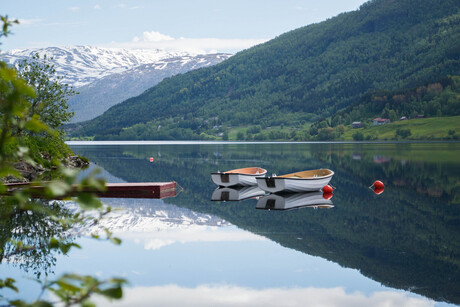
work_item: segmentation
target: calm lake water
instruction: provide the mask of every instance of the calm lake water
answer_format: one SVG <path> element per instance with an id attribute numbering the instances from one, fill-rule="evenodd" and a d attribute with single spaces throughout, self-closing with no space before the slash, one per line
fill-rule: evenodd
<path id="1" fill-rule="evenodd" d="M 135 199 L 103 199 L 104 203 L 118 209 L 102 223 L 124 241 L 121 246 L 95 241 L 82 236 L 75 239 L 83 248 L 73 249 L 68 257 L 54 255 L 55 261 L 40 268 L 51 275 L 72 272 L 97 275 L 103 278 L 120 276 L 129 280 L 124 300 L 116 303 L 128 306 L 176 305 L 223 306 L 247 305 L 266 306 L 374 306 L 380 304 L 387 306 L 440 306 L 460 304 L 460 143 L 305 144 L 301 143 L 243 143 L 151 142 L 138 145 L 132 143 L 95 145 L 72 143 L 72 150 L 92 160 L 91 169 L 98 167 L 108 182 L 176 181 L 184 190 L 176 197 L 159 200 Z M 210 201 L 217 187 L 211 182 L 210 173 L 250 166 L 259 166 L 279 175 L 307 169 L 330 168 L 336 172 L 330 184 L 336 187 L 331 202 L 332 208 L 300 208 L 289 210 L 273 210 L 255 209 L 259 201 L 254 198 L 238 201 Z M 27 274 L 20 265 L 1 264 L 1 271 L 20 280 L 18 285 L 27 291 L 28 298 L 35 298 L 39 292 L 35 283 L 22 277 L 34 274 L 34 268 L 29 268 Z M 385 191 L 377 196 L 369 187 L 377 179 L 385 183 Z M 109 303 L 104 300 L 95 300 L 102 305 Z"/>

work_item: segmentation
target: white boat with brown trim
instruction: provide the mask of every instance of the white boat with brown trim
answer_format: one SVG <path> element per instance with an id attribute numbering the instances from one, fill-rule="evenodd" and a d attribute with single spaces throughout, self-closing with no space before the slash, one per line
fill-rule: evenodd
<path id="1" fill-rule="evenodd" d="M 310 170 L 299 172 L 278 176 L 274 175 L 270 177 L 257 177 L 256 180 L 258 185 L 261 189 L 271 193 L 284 192 L 300 192 L 317 191 L 329 183 L 335 173 L 331 170 L 327 169 L 318 169 L 314 170 Z"/>
<path id="2" fill-rule="evenodd" d="M 260 177 L 263 178 L 268 171 L 264 169 L 259 167 L 249 167 L 247 168 L 243 168 L 231 170 L 225 172 L 221 172 L 211 173 L 211 176 L 214 183 L 220 186 L 229 187 L 227 186 L 241 185 L 246 186 L 253 185 L 257 185 L 256 177 Z"/>

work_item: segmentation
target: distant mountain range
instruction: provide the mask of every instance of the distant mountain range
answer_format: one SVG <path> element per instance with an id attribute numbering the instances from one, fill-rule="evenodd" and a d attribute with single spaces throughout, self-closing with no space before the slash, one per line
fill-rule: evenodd
<path id="1" fill-rule="evenodd" d="M 71 121 L 73 123 L 92 119 L 100 115 L 112 106 L 117 104 L 129 98 L 140 95 L 144 91 L 160 82 L 165 78 L 199 68 L 214 65 L 230 57 L 230 54 L 208 54 L 206 55 L 189 55 L 175 56 L 158 60 L 152 63 L 140 65 L 120 73 L 111 74 L 102 78 L 98 79 L 91 83 L 78 88 L 79 94 L 71 97 L 68 102 L 71 110 L 75 112 L 74 116 Z"/>
<path id="2" fill-rule="evenodd" d="M 136 97 L 127 100 L 111 108 L 101 116 L 85 124 L 83 128 L 73 132 L 75 136 L 94 136 L 98 139 L 206 139 L 238 133 L 235 127 L 248 128 L 284 127 L 292 130 L 309 129 L 307 124 L 330 116 L 356 102 L 366 93 L 377 90 L 396 90 L 422 86 L 448 75 L 458 75 L 460 70 L 460 2 L 456 0 L 433 1 L 429 0 L 373 0 L 364 4 L 356 11 L 341 14 L 328 20 L 291 31 L 265 43 L 240 52 L 218 65 L 186 73 L 167 79 Z"/>
<path id="3" fill-rule="evenodd" d="M 0 54 L 0 59 L 12 65 L 23 59 L 29 59 L 35 53 L 51 58 L 58 75 L 63 77 L 63 82 L 73 86 L 80 94 L 69 98 L 69 108 L 76 113 L 71 122 L 83 121 L 91 119 L 101 114 L 110 107 L 131 97 L 138 95 L 167 77 L 186 72 L 190 70 L 216 64 L 228 58 L 230 54 L 214 54 L 202 55 L 183 52 L 173 52 L 154 49 L 112 49 L 89 46 L 72 46 L 68 47 L 54 47 L 20 50 L 10 50 Z"/>

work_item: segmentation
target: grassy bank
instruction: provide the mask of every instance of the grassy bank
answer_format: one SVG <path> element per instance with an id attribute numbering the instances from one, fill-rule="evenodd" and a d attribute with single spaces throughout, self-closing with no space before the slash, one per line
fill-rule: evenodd
<path id="1" fill-rule="evenodd" d="M 460 116 L 456 116 L 452 117 L 440 117 L 430 118 L 414 119 L 395 122 L 379 126 L 373 126 L 366 128 L 353 129 L 347 126 L 342 137 L 345 140 L 354 140 L 353 135 L 359 132 L 363 134 L 365 140 L 393 140 L 397 139 L 418 140 L 445 140 L 460 139 Z M 404 130 L 410 129 L 410 135 L 406 137 L 398 136 L 397 129 Z"/>

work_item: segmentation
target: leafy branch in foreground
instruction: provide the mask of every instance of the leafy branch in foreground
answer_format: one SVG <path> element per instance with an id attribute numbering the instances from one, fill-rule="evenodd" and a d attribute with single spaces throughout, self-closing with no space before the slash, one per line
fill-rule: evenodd
<path id="1" fill-rule="evenodd" d="M 73 248 L 81 248 L 73 240 L 72 232 L 78 224 L 82 227 L 99 222 L 112 209 L 103 207 L 99 199 L 93 194 L 84 191 L 103 191 L 104 182 L 91 176 L 76 185 L 76 172 L 62 166 L 59 161 L 52 162 L 57 169 L 56 179 L 46 183 L 34 182 L 34 189 L 38 189 L 49 199 L 75 200 L 79 206 L 75 213 L 70 212 L 60 201 L 33 200 L 34 191 L 31 186 L 9 192 L 6 184 L 0 179 L 0 209 L 0 261 L 24 264 L 25 269 L 42 270 L 54 264 L 54 258 L 49 256 L 51 252 L 66 254 Z M 14 168 L 13 163 L 20 160 L 36 165 L 37 149 L 29 146 L 30 142 L 25 142 L 31 135 L 37 143 L 44 139 L 57 137 L 59 142 L 59 134 L 54 128 L 58 128 L 58 123 L 71 115 L 65 111 L 65 103 L 59 95 L 49 99 L 40 96 L 41 91 L 33 88 L 34 83 L 23 80 L 15 69 L 8 67 L 6 63 L 0 61 L 0 178 L 12 176 L 22 179 L 20 172 Z M 107 280 L 100 280 L 92 276 L 84 276 L 76 274 L 65 274 L 54 280 L 36 280 L 41 284 L 42 294 L 34 301 L 28 301 L 13 299 L 0 295 L 0 303 L 4 302 L 9 306 L 35 306 L 70 305 L 93 306 L 89 299 L 96 293 L 110 299 L 118 299 L 122 297 L 122 285 L 127 282 L 123 279 L 114 278 Z M 6 276 L 0 276 L 0 289 L 10 289 L 21 295 L 21 290 L 14 279 Z M 0 16 L 3 26 L 1 36 L 8 36 L 9 28 L 14 22 L 9 20 L 7 16 Z M 109 230 L 105 229 L 106 239 L 116 244 L 120 244 L 121 240 L 112 236 Z M 52 293 L 56 301 L 48 301 L 41 298 L 46 291 Z M 55 111 L 64 115 L 56 121 L 52 118 Z M 74 191 L 81 192 L 73 199 Z M 92 236 L 100 240 L 98 235 Z M 51 85 L 44 80 L 44 84 Z"/>

